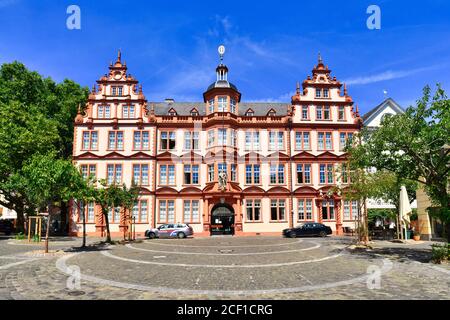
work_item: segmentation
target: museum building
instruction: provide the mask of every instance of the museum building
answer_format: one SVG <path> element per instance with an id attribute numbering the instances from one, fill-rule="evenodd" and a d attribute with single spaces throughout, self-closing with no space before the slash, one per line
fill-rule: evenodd
<path id="1" fill-rule="evenodd" d="M 243 101 L 238 87 L 229 81 L 229 69 L 223 62 L 223 55 L 216 69 L 216 81 L 207 86 L 201 102 L 177 102 L 170 98 L 160 102 L 149 102 L 144 95 L 142 86 L 128 71 L 119 51 L 116 61 L 109 66 L 109 72 L 99 79 L 92 89 L 84 110 L 80 109 L 75 119 L 73 160 L 86 178 L 90 176 L 112 183 L 131 185 L 133 181 L 140 189 L 140 196 L 130 213 L 119 207 L 109 211 L 109 218 L 111 233 L 122 233 L 127 227 L 127 216 L 135 217 L 137 232 L 142 235 L 145 230 L 167 224 L 188 223 L 197 235 L 280 233 L 283 229 L 307 222 L 318 222 L 330 226 L 335 234 L 341 234 L 345 227 L 354 228 L 358 210 L 357 202 L 344 199 L 338 189 L 347 188 L 350 182 L 344 149 L 346 144 L 362 126 L 362 120 L 345 85 L 335 78 L 320 56 L 310 75 L 296 87 L 296 93 L 288 103 L 255 103 Z M 80 208 L 72 206 L 70 224 L 71 235 L 81 235 L 84 214 L 88 234 L 99 234 L 105 232 L 105 222 L 98 204 L 89 203 Z"/>

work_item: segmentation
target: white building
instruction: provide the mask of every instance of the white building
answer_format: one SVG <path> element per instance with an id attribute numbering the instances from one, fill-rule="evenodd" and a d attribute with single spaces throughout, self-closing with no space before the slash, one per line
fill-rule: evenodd
<path id="1" fill-rule="evenodd" d="M 391 115 L 395 115 L 399 114 L 404 113 L 404 109 L 391 98 L 388 98 L 380 104 L 365 114 L 362 118 L 364 122 L 363 125 L 370 129 L 375 129 L 381 126 L 381 123 L 384 117 Z M 369 199 L 367 203 L 368 209 L 395 209 L 395 206 L 392 204 L 384 201 L 380 199 Z M 417 209 L 417 201 L 414 201 L 411 205 L 412 208 Z M 376 170 L 374 167 L 370 170 Z"/>

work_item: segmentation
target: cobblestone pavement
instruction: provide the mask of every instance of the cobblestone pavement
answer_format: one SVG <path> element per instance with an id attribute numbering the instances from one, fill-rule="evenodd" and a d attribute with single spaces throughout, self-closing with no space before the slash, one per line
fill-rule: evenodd
<path id="1" fill-rule="evenodd" d="M 318 238 L 290 239 L 260 236 L 236 238 L 205 238 L 176 240 L 146 240 L 110 246 L 96 244 L 100 239 L 90 238 L 88 250 L 80 250 L 81 240 L 72 238 L 56 239 L 50 243 L 51 254 L 42 255 L 42 245 L 0 238 L 0 299 L 163 299 L 445 299 L 450 300 L 450 269 L 448 265 L 436 265 L 429 263 L 431 254 L 430 243 L 414 244 L 396 244 L 388 242 L 375 242 L 370 250 L 353 248 L 349 239 L 329 237 L 324 239 Z"/>

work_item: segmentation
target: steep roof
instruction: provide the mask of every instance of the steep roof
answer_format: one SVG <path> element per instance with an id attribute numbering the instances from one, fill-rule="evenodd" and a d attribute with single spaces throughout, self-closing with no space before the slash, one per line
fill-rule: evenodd
<path id="1" fill-rule="evenodd" d="M 156 103 L 148 103 L 154 106 L 155 114 L 160 116 L 163 115 L 168 115 L 170 110 L 176 110 L 177 115 L 184 116 L 190 116 L 192 109 L 196 108 L 200 116 L 206 116 L 206 107 L 204 102 L 158 102 Z M 289 103 L 274 103 L 270 102 L 266 103 L 260 103 L 244 102 L 239 104 L 239 115 L 244 116 L 249 108 L 250 109 L 253 110 L 255 116 L 266 116 L 270 110 L 274 110 L 277 116 L 283 116 L 287 115 Z"/>
<path id="2" fill-rule="evenodd" d="M 362 118 L 365 124 L 371 121 L 376 115 L 387 107 L 389 107 L 389 106 L 397 112 L 399 113 L 403 113 L 405 112 L 403 108 L 391 98 L 388 98 L 385 100 L 380 104 L 365 114 L 364 114 Z"/>

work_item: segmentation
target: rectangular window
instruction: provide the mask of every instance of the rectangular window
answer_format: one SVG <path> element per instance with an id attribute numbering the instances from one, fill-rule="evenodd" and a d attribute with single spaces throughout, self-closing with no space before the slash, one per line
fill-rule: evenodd
<path id="1" fill-rule="evenodd" d="M 94 203 L 89 203 L 87 209 L 87 217 L 86 222 L 89 223 L 95 223 L 95 207 Z"/>
<path id="2" fill-rule="evenodd" d="M 227 145 L 227 129 L 219 129 L 218 132 L 218 144 L 221 146 Z"/>
<path id="3" fill-rule="evenodd" d="M 213 182 L 215 179 L 214 165 L 208 165 L 208 180 L 209 182 Z"/>
<path id="4" fill-rule="evenodd" d="M 215 131 L 213 130 L 209 130 L 208 133 L 208 147 L 214 146 L 215 142 Z"/>
<path id="5" fill-rule="evenodd" d="M 358 210 L 359 204 L 358 206 L 358 201 L 354 200 L 350 201 L 349 200 L 345 200 L 344 202 L 343 209 L 343 220 L 345 221 L 349 221 L 357 219 L 358 215 Z"/>
<path id="6" fill-rule="evenodd" d="M 333 150 L 332 136 L 332 132 L 318 132 L 318 150 L 322 151 L 325 150 Z"/>
<path id="7" fill-rule="evenodd" d="M 327 89 L 323 89 L 323 96 L 324 98 L 328 98 L 329 96 L 329 90 Z"/>
<path id="8" fill-rule="evenodd" d="M 133 146 L 134 150 L 149 150 L 149 131 L 135 131 L 134 133 Z"/>
<path id="9" fill-rule="evenodd" d="M 149 183 L 149 166 L 146 164 L 136 164 L 134 165 L 133 166 L 133 181 L 135 185 L 140 185 L 147 186 Z"/>
<path id="10" fill-rule="evenodd" d="M 199 166 L 197 165 L 185 165 L 184 168 L 184 184 L 187 185 L 195 184 L 199 184 Z"/>
<path id="11" fill-rule="evenodd" d="M 323 120 L 323 112 L 322 107 L 318 106 L 316 106 L 316 120 Z"/>
<path id="12" fill-rule="evenodd" d="M 270 183 L 273 184 L 284 184 L 284 165 L 271 165 L 270 168 Z"/>
<path id="13" fill-rule="evenodd" d="M 96 178 L 96 165 L 94 164 L 90 164 L 92 165 L 81 165 L 81 172 L 82 176 L 84 179 L 88 179 L 89 177 Z"/>
<path id="14" fill-rule="evenodd" d="M 143 200 L 139 201 L 135 201 L 132 212 L 132 215 L 135 220 L 134 222 L 139 223 L 147 223 L 148 221 L 148 200 Z"/>
<path id="15" fill-rule="evenodd" d="M 160 185 L 175 185 L 175 166 L 173 165 L 160 165 L 160 169 L 159 180 Z"/>
<path id="16" fill-rule="evenodd" d="M 321 98 L 321 89 L 316 89 L 315 93 L 316 91 L 316 96 L 315 94 L 316 98 Z"/>
<path id="17" fill-rule="evenodd" d="M 183 219 L 184 223 L 199 223 L 200 221 L 199 208 L 199 200 L 185 200 L 184 203 Z"/>
<path id="18" fill-rule="evenodd" d="M 208 105 L 209 113 L 214 113 L 215 105 L 214 107 L 215 102 L 214 99 L 211 99 L 208 101 Z"/>
<path id="19" fill-rule="evenodd" d="M 325 145 L 324 136 L 325 136 L 323 132 L 318 132 L 318 150 L 325 150 Z"/>
<path id="20" fill-rule="evenodd" d="M 330 112 L 330 108 L 331 107 L 327 106 L 323 108 L 325 109 L 324 110 L 323 117 L 324 115 L 324 120 L 329 120 L 331 119 Z"/>
<path id="21" fill-rule="evenodd" d="M 123 150 L 124 144 L 124 140 L 123 131 L 110 131 L 109 134 L 108 150 Z"/>
<path id="22" fill-rule="evenodd" d="M 324 164 L 320 164 L 320 174 L 319 178 L 320 184 L 325 184 L 326 182 L 326 165 Z"/>
<path id="23" fill-rule="evenodd" d="M 341 182 L 344 184 L 349 184 L 350 182 L 349 169 L 349 165 L 346 163 L 342 163 L 341 166 Z"/>
<path id="24" fill-rule="evenodd" d="M 124 119 L 131 119 L 135 118 L 135 107 L 132 103 L 131 105 L 124 105 L 122 108 L 122 115 Z"/>
<path id="25" fill-rule="evenodd" d="M 83 150 L 97 150 L 98 148 L 98 132 L 96 131 L 84 131 L 83 134 L 83 144 L 82 146 Z"/>
<path id="26" fill-rule="evenodd" d="M 226 112 L 227 110 L 227 97 L 219 97 L 218 100 L 218 112 Z"/>
<path id="27" fill-rule="evenodd" d="M 161 150 L 174 150 L 176 146 L 176 136 L 175 132 L 161 132 L 161 141 L 160 146 L 161 144 Z"/>
<path id="28" fill-rule="evenodd" d="M 308 106 L 303 106 L 302 109 L 302 118 L 300 119 L 304 120 L 308 120 L 309 118 Z"/>
<path id="29" fill-rule="evenodd" d="M 346 146 L 347 146 L 347 142 L 349 144 L 351 144 L 353 140 L 353 133 L 340 132 L 340 151 L 344 151 Z"/>
<path id="30" fill-rule="evenodd" d="M 159 203 L 158 221 L 160 225 L 161 224 L 174 223 L 175 213 L 175 204 L 174 200 L 160 200 Z"/>
<path id="31" fill-rule="evenodd" d="M 260 165 L 246 165 L 246 184 L 260 184 Z"/>
<path id="32" fill-rule="evenodd" d="M 231 113 L 235 113 L 236 111 L 236 101 L 235 99 L 231 99 L 230 102 L 230 111 Z"/>
<path id="33" fill-rule="evenodd" d="M 284 132 L 278 131 L 270 131 L 269 134 L 269 150 L 274 151 L 280 150 L 284 150 Z"/>
<path id="34" fill-rule="evenodd" d="M 271 200 L 271 221 L 285 221 L 286 217 L 285 216 L 285 200 Z"/>
<path id="35" fill-rule="evenodd" d="M 256 221 L 261 221 L 261 201 L 259 200 L 246 200 L 246 215 L 247 221 L 253 222 Z"/>
<path id="36" fill-rule="evenodd" d="M 118 96 L 122 96 L 123 94 L 123 87 L 120 86 L 117 88 Z"/>
<path id="37" fill-rule="evenodd" d="M 185 132 L 184 139 L 185 140 L 184 147 L 185 150 L 191 150 L 192 148 L 192 133 L 190 132 Z"/>
<path id="38" fill-rule="evenodd" d="M 299 199 L 298 202 L 298 221 L 308 221 L 313 220 L 312 217 L 312 208 L 313 208 L 312 204 L 313 200 L 311 199 Z"/>
<path id="39" fill-rule="evenodd" d="M 246 131 L 245 134 L 245 150 L 248 151 L 258 151 L 260 148 L 260 140 L 259 131 Z"/>
<path id="40" fill-rule="evenodd" d="M 235 147 L 237 146 L 237 141 L 236 130 L 232 129 L 230 131 L 230 138 L 231 142 L 230 140 L 232 146 Z"/>
<path id="41" fill-rule="evenodd" d="M 333 150 L 332 141 L 332 134 L 331 132 L 327 132 L 325 136 L 326 142 L 326 150 Z"/>
<path id="42" fill-rule="evenodd" d="M 110 223 L 120 223 L 120 214 L 121 208 L 119 207 L 115 207 L 110 209 L 109 208 L 108 214 L 108 218 Z"/>
<path id="43" fill-rule="evenodd" d="M 120 164 L 108 164 L 107 167 L 107 180 L 108 184 L 114 184 L 112 183 L 121 184 L 122 182 L 122 165 Z"/>
<path id="44" fill-rule="evenodd" d="M 322 219 L 325 220 L 335 220 L 334 205 L 334 200 L 324 200 L 322 203 Z"/>
<path id="45" fill-rule="evenodd" d="M 343 106 L 339 106 L 338 113 L 338 119 L 341 120 L 345 120 L 345 107 Z"/>
<path id="46" fill-rule="evenodd" d="M 99 105 L 97 108 L 97 117 L 100 119 L 107 119 L 111 118 L 111 110 L 109 105 Z"/>
<path id="47" fill-rule="evenodd" d="M 236 164 L 232 164 L 230 165 L 231 175 L 231 181 L 236 182 L 237 180 L 237 168 Z"/>
<path id="48" fill-rule="evenodd" d="M 297 184 L 311 184 L 311 165 L 309 164 L 297 164 Z"/>
<path id="49" fill-rule="evenodd" d="M 295 137 L 296 141 L 296 145 L 295 146 L 296 150 L 310 150 L 310 133 L 308 132 L 296 132 L 296 136 Z"/>

